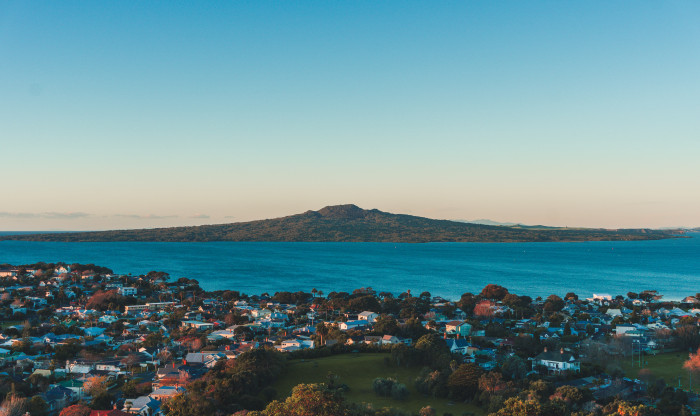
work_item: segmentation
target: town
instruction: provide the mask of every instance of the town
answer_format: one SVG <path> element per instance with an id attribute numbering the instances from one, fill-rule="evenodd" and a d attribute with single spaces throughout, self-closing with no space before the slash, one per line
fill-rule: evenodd
<path id="1" fill-rule="evenodd" d="M 142 275 L 117 274 L 105 267 L 91 264 L 40 263 L 0 266 L 0 387 L 3 399 L 0 415 L 65 416 L 343 415 L 695 415 L 698 398 L 692 377 L 700 371 L 699 293 L 678 301 L 667 301 L 653 289 L 621 294 L 565 294 L 533 299 L 487 283 L 480 293 L 464 293 L 459 300 L 436 297 L 427 292 L 394 294 L 365 287 L 349 292 L 325 292 L 310 288 L 293 292 L 246 294 L 233 290 L 205 292 L 195 280 L 155 271 Z"/>

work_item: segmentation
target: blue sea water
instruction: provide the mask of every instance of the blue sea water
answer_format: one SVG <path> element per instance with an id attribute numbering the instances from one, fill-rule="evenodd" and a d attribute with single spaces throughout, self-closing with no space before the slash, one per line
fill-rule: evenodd
<path id="1" fill-rule="evenodd" d="M 197 279 L 205 290 L 230 289 L 252 294 L 318 289 L 327 294 L 332 291 L 348 291 L 369 286 L 376 290 L 400 293 L 408 289 L 415 294 L 425 291 L 451 299 L 458 299 L 463 292 L 478 292 L 488 283 L 500 284 L 517 294 L 534 296 L 562 295 L 570 291 L 586 297 L 594 293 L 625 294 L 629 291 L 657 290 L 667 299 L 677 299 L 700 292 L 700 234 L 690 234 L 693 238 L 630 242 L 538 243 L 440 243 L 418 244 L 368 243 L 271 243 L 237 242 L 187 243 L 75 243 L 0 241 L 0 263 L 21 264 L 40 262 L 92 263 L 111 268 L 117 273 L 142 274 L 152 270 L 167 271 L 173 278 L 184 277 Z"/>

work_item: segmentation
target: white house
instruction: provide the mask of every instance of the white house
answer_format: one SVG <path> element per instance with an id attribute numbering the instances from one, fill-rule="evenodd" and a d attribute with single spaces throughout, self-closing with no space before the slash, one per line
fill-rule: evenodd
<path id="1" fill-rule="evenodd" d="M 379 316 L 377 313 L 369 311 L 364 311 L 359 314 L 358 315 L 358 320 L 363 320 L 368 322 L 371 323 L 375 322 L 376 320 Z"/>
<path id="2" fill-rule="evenodd" d="M 203 322 L 190 320 L 188 321 L 182 321 L 182 326 L 185 327 L 194 328 L 198 330 L 207 330 L 215 328 L 213 323 Z"/>
<path id="3" fill-rule="evenodd" d="M 451 353 L 460 353 L 464 355 L 473 355 L 477 348 L 473 347 L 467 340 L 463 339 L 450 339 L 445 339 L 445 341 Z"/>
<path id="4" fill-rule="evenodd" d="M 609 316 L 613 317 L 623 316 L 623 315 L 620 309 L 614 309 L 610 308 L 612 309 L 608 309 L 606 313 Z"/>
<path id="5" fill-rule="evenodd" d="M 74 362 L 67 361 L 65 366 L 66 372 L 71 373 L 75 373 L 86 374 L 93 370 L 95 366 L 91 365 L 82 363 Z"/>
<path id="6" fill-rule="evenodd" d="M 129 399 L 125 400 L 123 410 L 128 413 L 135 414 L 142 416 L 151 416 L 160 414 L 160 401 L 148 396 L 141 396 L 135 399 Z"/>
<path id="7" fill-rule="evenodd" d="M 339 325 L 339 329 L 344 331 L 348 330 L 357 329 L 365 328 L 363 327 L 367 326 L 368 321 L 364 320 L 353 320 L 355 321 L 340 322 Z"/>
<path id="8" fill-rule="evenodd" d="M 103 323 L 110 324 L 114 322 L 118 321 L 119 318 L 115 317 L 117 316 L 109 315 L 102 315 L 98 320 L 98 321 Z"/>
<path id="9" fill-rule="evenodd" d="M 546 348 L 545 348 L 544 352 L 535 357 L 534 361 L 535 365 L 543 366 L 551 373 L 560 373 L 569 371 L 580 372 L 580 361 L 573 356 L 572 354 L 564 352 L 563 349 L 559 352 L 548 352 Z"/>
<path id="10" fill-rule="evenodd" d="M 137 288 L 133 287 L 122 287 L 118 289 L 119 293 L 124 296 L 135 296 L 138 292 Z"/>
<path id="11" fill-rule="evenodd" d="M 384 335 L 381 340 L 380 343 L 382 345 L 390 345 L 397 344 L 401 343 L 401 341 L 398 337 L 391 335 Z"/>

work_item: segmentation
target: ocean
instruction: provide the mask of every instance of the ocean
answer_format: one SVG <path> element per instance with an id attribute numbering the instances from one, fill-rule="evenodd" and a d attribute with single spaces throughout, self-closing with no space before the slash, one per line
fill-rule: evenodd
<path id="1" fill-rule="evenodd" d="M 155 243 L 124 242 L 112 243 L 76 243 L 0 241 L 0 263 L 23 264 L 38 262 L 92 263 L 110 268 L 121 274 L 143 274 L 153 270 L 168 272 L 172 278 L 186 277 L 197 279 L 205 290 L 236 290 L 249 294 L 318 289 L 327 294 L 332 291 L 349 291 L 364 287 L 398 294 L 409 289 L 416 295 L 424 291 L 450 299 L 457 299 L 464 292 L 478 293 L 486 284 L 493 283 L 505 286 L 513 293 L 535 297 L 572 292 L 587 298 L 593 293 L 624 294 L 630 291 L 657 290 L 667 299 L 676 300 L 700 292 L 700 234 L 696 233 L 690 238 L 627 242 L 529 243 L 439 243 L 417 244 L 369 243 L 265 243 L 255 242 Z"/>

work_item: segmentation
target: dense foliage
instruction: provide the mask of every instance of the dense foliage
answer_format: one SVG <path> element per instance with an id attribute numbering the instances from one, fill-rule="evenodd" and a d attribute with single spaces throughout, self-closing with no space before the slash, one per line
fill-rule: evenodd
<path id="1" fill-rule="evenodd" d="M 245 409 L 262 409 L 264 405 L 264 399 L 260 397 L 263 389 L 273 382 L 283 369 L 285 360 L 282 354 L 273 349 L 257 348 L 241 355 L 235 360 L 221 361 L 200 380 L 190 383 L 187 388 L 187 392 L 165 402 L 164 407 L 169 416 L 205 416 L 217 414 L 228 414 Z"/>

